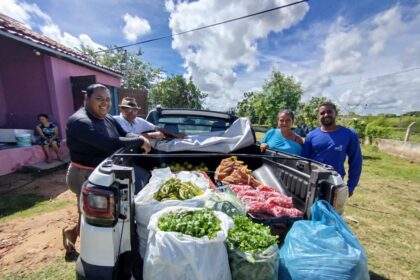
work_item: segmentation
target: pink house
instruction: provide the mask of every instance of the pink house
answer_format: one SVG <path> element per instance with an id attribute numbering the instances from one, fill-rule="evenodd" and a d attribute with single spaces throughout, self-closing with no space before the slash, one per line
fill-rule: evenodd
<path id="1" fill-rule="evenodd" d="M 118 89 L 121 83 L 122 73 L 101 65 L 80 53 L 32 31 L 17 21 L 0 13 L 0 176 L 12 172 L 24 165 L 39 162 L 44 160 L 41 147 L 37 145 L 29 147 L 16 147 L 15 143 L 5 143 L 11 130 L 18 129 L 26 129 L 33 130 L 37 123 L 36 117 L 40 112 L 49 115 L 51 121 L 58 124 L 61 136 L 64 140 L 61 153 L 68 154 L 65 144 L 65 125 L 69 116 L 82 105 L 83 95 L 82 91 L 91 83 L 102 83 L 109 87 L 115 104 L 118 104 Z M 116 113 L 115 105 L 112 113 Z"/>

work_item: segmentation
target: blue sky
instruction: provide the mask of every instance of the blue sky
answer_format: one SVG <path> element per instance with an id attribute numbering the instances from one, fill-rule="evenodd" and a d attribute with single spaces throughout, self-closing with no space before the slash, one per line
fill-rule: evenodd
<path id="1" fill-rule="evenodd" d="M 273 68 L 296 78 L 304 87 L 304 102 L 314 96 L 324 96 L 336 102 L 344 112 L 353 111 L 360 113 L 401 113 L 420 109 L 420 2 L 416 0 L 397 1 L 381 0 L 346 1 L 342 0 L 314 0 L 295 6 L 211 28 L 141 45 L 143 52 L 142 59 L 163 70 L 167 75 L 178 74 L 193 78 L 196 85 L 209 96 L 206 101 L 206 107 L 222 111 L 236 105 L 244 92 L 260 90 Z M 112 45 L 123 45 L 175 33 L 257 12 L 290 3 L 294 0 L 206 0 L 190 1 L 126 0 L 122 1 L 100 0 L 76 0 L 68 1 L 46 0 L 1 0 L 0 11 L 24 23 L 33 30 L 71 47 L 76 47 L 83 44 L 96 48 Z"/>

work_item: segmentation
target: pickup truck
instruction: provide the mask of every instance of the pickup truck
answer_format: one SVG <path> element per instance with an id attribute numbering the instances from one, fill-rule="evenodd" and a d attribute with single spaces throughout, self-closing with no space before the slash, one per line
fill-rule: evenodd
<path id="1" fill-rule="evenodd" d="M 303 212 L 305 218 L 310 217 L 310 209 L 315 200 L 322 199 L 328 201 L 341 213 L 348 198 L 348 188 L 338 174 L 332 167 L 300 157 L 270 150 L 261 153 L 254 132 L 251 127 L 252 139 L 248 145 L 229 152 L 190 150 L 165 151 L 154 149 L 148 154 L 132 149 L 121 149 L 105 160 L 96 168 L 82 188 L 81 201 L 82 212 L 80 238 L 80 254 L 76 263 L 76 279 L 142 279 L 142 260 L 139 253 L 139 239 L 136 231 L 135 210 L 134 202 L 136 189 L 146 185 L 152 169 L 163 164 L 189 163 L 193 165 L 205 164 L 208 169 L 208 176 L 214 179 L 214 172 L 222 159 L 233 156 L 245 162 L 252 171 L 253 176 L 265 185 L 273 187 L 282 193 L 292 197 L 294 206 Z M 159 108 L 149 113 L 147 120 L 162 128 L 191 135 L 224 135 L 239 119 L 232 114 L 212 111 L 184 109 L 165 109 Z"/>

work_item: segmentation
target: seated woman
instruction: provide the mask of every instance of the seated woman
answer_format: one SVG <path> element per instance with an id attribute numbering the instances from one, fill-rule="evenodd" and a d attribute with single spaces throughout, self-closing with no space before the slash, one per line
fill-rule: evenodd
<path id="1" fill-rule="evenodd" d="M 58 161 L 62 161 L 60 156 L 59 151 L 60 140 L 58 136 L 58 126 L 53 123 L 49 122 L 49 117 L 45 114 L 39 114 L 37 117 L 40 124 L 36 126 L 36 130 L 38 134 L 39 134 L 41 138 L 39 144 L 41 145 L 45 155 L 47 164 L 52 161 L 50 153 L 49 148 L 50 146 L 56 154 Z"/>
<path id="2" fill-rule="evenodd" d="M 273 128 L 267 131 L 262 140 L 260 146 L 261 152 L 264 152 L 267 148 L 291 154 L 300 155 L 302 150 L 303 138 L 295 133 L 292 129 L 292 127 L 294 120 L 294 115 L 292 111 L 288 110 L 284 110 L 279 113 L 277 119 L 277 128 Z"/>

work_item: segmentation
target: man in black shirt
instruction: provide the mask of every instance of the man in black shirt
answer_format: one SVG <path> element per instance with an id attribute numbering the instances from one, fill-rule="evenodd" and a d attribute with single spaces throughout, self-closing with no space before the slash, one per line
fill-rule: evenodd
<path id="1" fill-rule="evenodd" d="M 66 249 L 66 256 L 76 251 L 74 245 L 79 234 L 80 212 L 79 198 L 82 185 L 87 179 L 96 166 L 121 147 L 141 147 L 145 152 L 149 152 L 151 148 L 148 140 L 141 136 L 137 135 L 130 137 L 112 117 L 108 113 L 112 105 L 109 90 L 104 85 L 98 84 L 93 84 L 88 87 L 85 95 L 85 106 L 76 111 L 69 119 L 66 127 L 67 143 L 70 153 L 71 162 L 68 170 L 66 179 L 69 189 L 77 195 L 79 215 L 79 219 L 78 224 L 71 228 L 63 229 L 63 244 Z"/>

